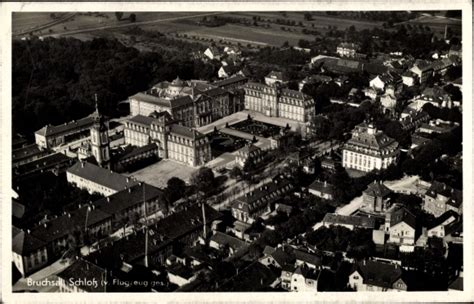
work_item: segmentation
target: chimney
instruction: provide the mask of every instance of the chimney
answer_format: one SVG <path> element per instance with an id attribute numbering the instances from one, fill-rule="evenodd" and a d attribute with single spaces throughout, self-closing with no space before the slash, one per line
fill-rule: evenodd
<path id="1" fill-rule="evenodd" d="M 85 164 L 85 162 L 83 161 L 81 161 L 81 167 L 84 168 Z"/>
<path id="2" fill-rule="evenodd" d="M 126 183 L 129 183 L 130 182 L 130 178 L 128 176 L 126 179 Z"/>
<path id="3" fill-rule="evenodd" d="M 27 229 L 27 234 L 30 234 L 31 232 L 31 230 L 29 229 Z"/>
<path id="4" fill-rule="evenodd" d="M 109 196 L 106 198 L 108 203 L 109 201 L 110 203 L 110 197 Z"/>
<path id="5" fill-rule="evenodd" d="M 71 219 L 71 214 L 69 213 L 67 213 L 69 219 L 70 217 Z"/>
<path id="6" fill-rule="evenodd" d="M 131 193 L 131 188 L 128 188 L 128 192 Z"/>

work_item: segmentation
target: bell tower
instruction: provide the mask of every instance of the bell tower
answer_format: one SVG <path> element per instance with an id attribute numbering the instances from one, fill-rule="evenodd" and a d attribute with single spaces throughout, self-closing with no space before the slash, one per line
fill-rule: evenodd
<path id="1" fill-rule="evenodd" d="M 93 125 L 90 130 L 91 144 L 91 150 L 92 154 L 95 158 L 99 166 L 109 169 L 110 167 L 110 157 L 108 131 L 108 127 L 103 116 L 100 114 L 98 109 L 97 94 L 95 94 L 95 105 L 96 109 L 94 115 L 95 120 Z"/>

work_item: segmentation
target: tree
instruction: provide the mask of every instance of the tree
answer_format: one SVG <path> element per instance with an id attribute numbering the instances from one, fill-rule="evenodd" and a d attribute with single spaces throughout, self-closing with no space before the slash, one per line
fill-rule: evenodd
<path id="1" fill-rule="evenodd" d="M 136 21 L 136 16 L 133 12 L 131 15 L 130 13 L 129 19 L 131 23 L 137 22 Z"/>
<path id="2" fill-rule="evenodd" d="M 123 12 L 115 12 L 116 19 L 119 21 L 121 21 L 123 16 Z"/>
<path id="3" fill-rule="evenodd" d="M 215 177 L 213 172 L 210 168 L 206 167 L 202 167 L 196 172 L 192 175 L 191 180 L 192 184 L 196 187 L 198 191 L 203 191 L 201 192 L 207 193 L 211 192 L 214 188 L 216 183 Z"/>
<path id="4" fill-rule="evenodd" d="M 165 195 L 168 202 L 171 203 L 183 197 L 183 196 L 185 192 L 186 186 L 185 182 L 181 179 L 177 177 L 171 177 L 167 182 L 167 187 L 165 190 Z"/>
<path id="5" fill-rule="evenodd" d="M 310 21 L 313 20 L 312 15 L 310 12 L 305 12 L 304 14 L 304 18 L 306 21 Z"/>

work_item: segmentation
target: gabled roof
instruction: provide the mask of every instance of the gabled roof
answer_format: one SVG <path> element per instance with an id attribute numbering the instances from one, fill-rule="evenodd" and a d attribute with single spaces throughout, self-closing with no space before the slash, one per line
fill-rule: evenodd
<path id="1" fill-rule="evenodd" d="M 12 162 L 14 163 L 22 159 L 30 157 L 36 155 L 46 154 L 48 152 L 44 150 L 41 150 L 36 144 L 32 144 L 20 148 L 18 149 L 12 150 Z"/>
<path id="2" fill-rule="evenodd" d="M 139 182 L 133 179 L 120 174 L 115 172 L 84 161 L 79 161 L 67 170 L 68 173 L 73 174 L 87 180 L 89 180 L 108 188 L 117 191 L 123 190 L 135 185 Z"/>
<path id="3" fill-rule="evenodd" d="M 339 44 L 338 47 L 345 48 L 347 48 L 357 50 L 359 49 L 359 45 L 355 43 L 345 42 L 343 42 Z"/>
<path id="4" fill-rule="evenodd" d="M 16 234 L 12 239 L 12 248 L 13 252 L 23 256 L 28 255 L 46 246 L 46 244 L 44 241 L 40 240 L 29 233 L 25 232 L 26 231 L 19 230 Z"/>
<path id="5" fill-rule="evenodd" d="M 317 256 L 318 255 L 313 254 L 300 250 L 294 250 L 294 254 L 297 261 L 298 260 L 304 262 L 308 264 L 314 265 L 318 266 L 321 265 L 321 257 Z"/>
<path id="6" fill-rule="evenodd" d="M 213 241 L 217 243 L 222 246 L 228 246 L 234 250 L 238 250 L 238 249 L 243 247 L 246 246 L 246 242 L 243 241 L 239 239 L 218 231 L 217 230 L 215 234 L 211 236 L 210 241 Z"/>
<path id="7" fill-rule="evenodd" d="M 47 137 L 47 136 L 51 136 L 67 132 L 74 129 L 80 128 L 84 128 L 92 126 L 95 121 L 96 117 L 94 111 L 94 113 L 86 117 L 82 118 L 78 120 L 74 120 L 70 122 L 55 126 L 49 125 L 44 126 L 44 127 L 34 133 L 36 134 Z"/>
<path id="8" fill-rule="evenodd" d="M 205 137 L 205 135 L 199 132 L 198 131 L 188 127 L 176 124 L 172 124 L 174 125 L 171 125 L 170 132 L 185 137 L 192 139 L 196 139 L 198 138 Z"/>
<path id="9" fill-rule="evenodd" d="M 222 87 L 233 84 L 233 83 L 242 82 L 247 80 L 247 77 L 238 74 L 236 75 L 235 75 L 223 80 L 214 82 L 213 85 L 220 87 Z"/>
<path id="10" fill-rule="evenodd" d="M 319 270 L 312 269 L 308 267 L 298 266 L 294 272 L 294 274 L 298 274 L 301 275 L 306 279 L 317 280 L 319 276 L 320 272 Z"/>
<path id="11" fill-rule="evenodd" d="M 356 227 L 359 227 L 369 229 L 374 229 L 376 223 L 375 218 L 371 217 L 354 216 L 338 215 L 340 214 L 331 213 L 327 213 L 324 218 L 323 221 L 324 223 L 333 224 L 348 225 L 352 225 Z"/>
<path id="12" fill-rule="evenodd" d="M 149 127 L 151 124 L 155 119 L 152 117 L 141 115 L 137 115 L 132 117 L 128 120 L 128 121 L 145 126 Z"/>
<path id="13" fill-rule="evenodd" d="M 380 181 L 378 182 L 374 180 L 375 181 L 370 184 L 369 184 L 366 190 L 364 190 L 364 194 L 367 194 L 376 197 L 384 197 L 390 194 L 392 191 L 387 187 Z"/>
<path id="14" fill-rule="evenodd" d="M 416 229 L 416 217 L 409 211 L 404 207 L 402 207 L 392 212 L 390 222 L 390 226 L 392 227 L 402 222 L 403 222 L 410 226 L 411 228 Z"/>
<path id="15" fill-rule="evenodd" d="M 429 230 L 434 228 L 442 224 L 451 217 L 455 219 L 453 220 L 456 221 L 459 217 L 459 215 L 455 212 L 452 210 L 448 210 L 448 211 L 444 213 L 440 216 L 433 220 L 427 228 Z"/>
<path id="16" fill-rule="evenodd" d="M 445 184 L 437 181 L 434 181 L 425 195 L 435 198 L 439 194 L 449 198 L 448 203 L 447 201 L 448 204 L 453 206 L 458 207 L 462 204 L 462 191 L 453 188 Z"/>
<path id="17" fill-rule="evenodd" d="M 101 210 L 106 213 L 112 215 L 119 213 L 129 208 L 143 203 L 144 200 L 148 202 L 156 199 L 160 199 L 163 194 L 162 190 L 145 183 L 139 183 L 129 188 L 115 193 L 109 196 L 100 199 L 94 202 L 94 205 Z"/>
<path id="18" fill-rule="evenodd" d="M 274 79 L 285 82 L 289 80 L 286 74 L 286 73 L 279 71 L 272 71 L 265 77 L 268 78 Z"/>
<path id="19" fill-rule="evenodd" d="M 364 284 L 368 284 L 381 287 L 388 288 L 392 288 L 393 284 L 402 277 L 403 272 L 400 266 L 391 264 L 370 260 L 359 262 L 356 269 L 360 274 L 363 278 Z"/>

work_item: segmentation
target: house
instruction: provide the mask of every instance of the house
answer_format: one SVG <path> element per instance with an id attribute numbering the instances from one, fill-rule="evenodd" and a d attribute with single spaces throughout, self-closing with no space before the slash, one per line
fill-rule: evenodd
<path id="1" fill-rule="evenodd" d="M 416 84 L 418 78 L 417 74 L 414 73 L 409 70 L 402 74 L 402 80 L 403 84 L 409 87 L 410 87 Z"/>
<path id="2" fill-rule="evenodd" d="M 385 113 L 385 114 L 394 116 L 395 112 L 395 108 L 397 104 L 397 98 L 391 85 L 389 85 L 386 90 L 384 94 L 380 96 L 380 102 Z"/>
<path id="3" fill-rule="evenodd" d="M 411 137 L 411 144 L 410 149 L 414 150 L 424 146 L 430 142 L 431 142 L 431 139 L 427 138 L 424 137 L 419 134 L 413 134 Z"/>
<path id="4" fill-rule="evenodd" d="M 290 290 L 294 292 L 317 292 L 318 281 L 321 271 L 316 269 L 309 268 L 304 266 L 298 266 L 293 273 L 291 277 L 291 281 Z"/>
<path id="5" fill-rule="evenodd" d="M 66 171 L 67 181 L 80 189 L 84 189 L 91 193 L 98 193 L 102 195 L 107 196 L 118 192 L 138 184 L 138 182 L 132 178 L 116 173 L 111 170 L 106 169 L 85 161 L 79 161 Z"/>
<path id="6" fill-rule="evenodd" d="M 423 210 L 437 217 L 441 216 L 444 212 L 451 210 L 458 214 L 462 214 L 462 199 L 463 201 L 462 191 L 453 188 L 443 183 L 435 181 L 431 185 L 429 189 L 425 194 L 423 206 Z"/>
<path id="7" fill-rule="evenodd" d="M 266 76 L 265 77 L 265 84 L 269 85 L 270 86 L 276 84 L 274 83 L 279 83 L 282 85 L 287 85 L 289 81 L 289 79 L 285 72 L 278 71 L 272 71 Z"/>
<path id="8" fill-rule="evenodd" d="M 12 246 L 13 262 L 21 274 L 25 276 L 35 271 L 40 269 L 49 263 L 47 247 L 47 243 L 37 238 L 31 234 L 30 230 L 24 231 L 12 226 Z"/>
<path id="9" fill-rule="evenodd" d="M 237 151 L 236 158 L 236 163 L 240 168 L 244 168 L 246 163 L 250 162 L 255 166 L 259 165 L 263 160 L 263 158 L 264 152 L 258 147 L 252 144 L 248 144 L 243 147 Z"/>
<path id="10" fill-rule="evenodd" d="M 238 250 L 243 248 L 247 246 L 247 243 L 237 238 L 221 232 L 217 231 L 211 237 L 209 242 L 209 246 L 216 249 L 221 251 L 224 250 L 228 250 L 229 256 L 231 256 L 235 254 Z"/>
<path id="11" fill-rule="evenodd" d="M 224 53 L 226 53 L 228 55 L 236 55 L 240 56 L 242 52 L 241 51 L 238 47 L 234 46 L 225 46 L 224 49 Z"/>
<path id="12" fill-rule="evenodd" d="M 222 56 L 222 54 L 220 50 L 216 47 L 214 46 L 210 46 L 204 51 L 203 55 L 207 57 L 208 59 L 213 60 L 220 60 Z"/>
<path id="13" fill-rule="evenodd" d="M 388 85 L 392 86 L 395 93 L 399 93 L 401 91 L 402 85 L 403 84 L 402 77 L 397 73 L 393 71 L 389 71 L 387 72 L 377 76 L 371 80 L 370 79 L 369 86 L 371 87 L 375 89 L 375 90 L 384 91 Z"/>
<path id="14" fill-rule="evenodd" d="M 383 181 L 375 181 L 368 185 L 367 189 L 363 191 L 363 200 L 364 210 L 371 212 L 385 212 L 390 205 L 390 196 L 392 191 L 381 182 Z"/>
<path id="15" fill-rule="evenodd" d="M 423 123 L 427 122 L 430 118 L 429 114 L 424 111 L 420 110 L 415 110 L 409 107 L 406 107 L 402 112 L 399 121 L 401 125 L 403 130 L 407 130 L 412 131 L 419 128 Z"/>
<path id="16" fill-rule="evenodd" d="M 344 43 L 341 43 L 337 46 L 336 51 L 337 54 L 342 57 L 355 57 L 357 52 L 360 50 L 360 46 L 358 44 L 354 43 L 342 42 Z"/>
<path id="17" fill-rule="evenodd" d="M 12 167 L 17 167 L 23 164 L 25 164 L 34 161 L 47 155 L 50 153 L 47 149 L 41 148 L 36 144 L 30 144 L 32 145 L 28 145 L 15 149 L 12 150 Z"/>
<path id="18" fill-rule="evenodd" d="M 375 218 L 371 217 L 355 216 L 351 216 L 341 215 L 333 213 L 327 213 L 323 219 L 323 224 L 325 227 L 336 226 L 340 226 L 345 227 L 351 230 L 353 230 L 356 228 L 370 229 L 374 229 L 376 225 Z"/>
<path id="19" fill-rule="evenodd" d="M 385 224 L 385 231 L 389 234 L 389 238 L 388 242 L 396 244 L 400 246 L 400 251 L 413 251 L 413 247 L 415 243 L 416 239 L 416 217 L 409 211 L 404 207 L 395 206 L 386 213 Z"/>
<path id="20" fill-rule="evenodd" d="M 321 168 L 331 171 L 332 171 L 336 170 L 336 166 L 337 162 L 334 160 L 330 158 L 324 158 L 321 162 Z"/>
<path id="21" fill-rule="evenodd" d="M 434 74 L 438 74 L 442 76 L 444 76 L 450 68 L 454 65 L 453 61 L 449 58 L 443 58 L 432 63 L 433 71 Z"/>
<path id="22" fill-rule="evenodd" d="M 429 77 L 430 78 L 433 74 L 433 68 L 431 63 L 427 61 L 421 60 L 416 60 L 412 67 L 410 71 L 417 75 L 418 78 L 420 83 L 421 84 L 425 83 Z"/>
<path id="23" fill-rule="evenodd" d="M 188 284 L 195 279 L 197 275 L 191 268 L 184 265 L 178 264 L 172 266 L 167 268 L 168 276 L 170 283 L 176 284 L 177 285 L 181 287 L 182 286 L 186 284 Z"/>
<path id="24" fill-rule="evenodd" d="M 332 185 L 327 183 L 326 181 L 323 182 L 315 180 L 308 188 L 309 193 L 310 193 L 316 196 L 324 199 L 331 200 L 334 198 L 334 189 Z"/>
<path id="25" fill-rule="evenodd" d="M 275 203 L 294 188 L 290 181 L 281 177 L 275 177 L 273 180 L 245 194 L 238 198 L 231 204 L 231 208 L 233 217 L 242 222 L 251 223 L 257 218 L 264 213 L 273 210 Z"/>
<path id="26" fill-rule="evenodd" d="M 434 120 L 436 121 L 431 121 L 428 123 L 424 123 L 419 127 L 417 131 L 422 133 L 431 134 L 441 134 L 450 132 L 455 129 L 459 125 L 456 123 L 452 124 L 439 121 L 440 120 Z"/>
<path id="27" fill-rule="evenodd" d="M 266 266 L 272 266 L 277 268 L 282 269 L 289 266 L 294 266 L 296 259 L 292 253 L 293 249 L 288 246 L 284 246 L 276 248 L 271 247 L 266 245 L 263 252 L 263 256 L 259 259 L 259 263 L 260 263 Z"/>
<path id="28" fill-rule="evenodd" d="M 57 176 L 61 173 L 65 172 L 74 162 L 74 159 L 70 158 L 65 155 L 61 153 L 57 152 L 57 153 L 50 154 L 27 163 L 18 166 L 13 168 L 12 173 L 14 181 L 19 181 L 29 179 L 29 178 L 43 174 L 46 172 L 51 172 Z"/>
<path id="29" fill-rule="evenodd" d="M 229 77 L 235 74 L 239 71 L 239 68 L 237 66 L 231 65 L 222 65 L 218 71 L 218 78 L 224 79 Z"/>
<path id="30" fill-rule="evenodd" d="M 438 237 L 442 238 L 451 233 L 451 231 L 449 228 L 453 227 L 457 222 L 460 217 L 455 211 L 449 210 L 438 217 L 434 220 L 432 222 L 427 228 L 427 237 Z"/>
<path id="31" fill-rule="evenodd" d="M 356 266 L 349 276 L 349 286 L 353 289 L 357 291 L 407 291 L 408 287 L 407 284 L 403 278 L 403 270 L 399 265 L 386 263 L 372 260 L 364 260 L 356 265 Z"/>
<path id="32" fill-rule="evenodd" d="M 225 90 L 231 89 L 235 89 L 239 88 L 245 84 L 248 80 L 246 76 L 238 74 L 222 80 L 221 80 L 211 83 L 215 86 Z"/>

